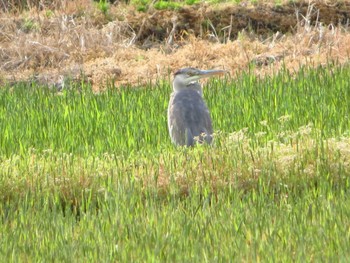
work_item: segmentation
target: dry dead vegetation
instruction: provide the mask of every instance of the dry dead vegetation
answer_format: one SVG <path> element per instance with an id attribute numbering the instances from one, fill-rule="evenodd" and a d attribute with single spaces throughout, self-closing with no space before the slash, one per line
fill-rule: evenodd
<path id="1" fill-rule="evenodd" d="M 35 80 L 42 84 L 61 85 L 65 79 L 79 79 L 83 76 L 87 77 L 96 89 L 104 88 L 106 80 L 113 80 L 117 86 L 124 84 L 140 84 L 168 76 L 170 72 L 182 67 L 215 68 L 223 68 L 233 73 L 247 68 L 254 63 L 256 74 L 270 74 L 284 67 L 295 70 L 304 65 L 320 65 L 331 61 L 342 64 L 348 62 L 350 53 L 350 34 L 349 30 L 350 2 L 345 1 L 341 3 L 305 2 L 275 6 L 268 1 L 258 5 L 252 5 L 245 1 L 238 5 L 229 4 L 210 6 L 205 4 L 174 11 L 158 11 L 151 8 L 145 13 L 139 13 L 131 6 L 111 5 L 107 15 L 103 14 L 91 0 L 81 0 L 77 1 L 61 1 L 57 8 L 49 7 L 34 8 L 16 13 L 3 10 L 0 17 L 0 83 Z"/>

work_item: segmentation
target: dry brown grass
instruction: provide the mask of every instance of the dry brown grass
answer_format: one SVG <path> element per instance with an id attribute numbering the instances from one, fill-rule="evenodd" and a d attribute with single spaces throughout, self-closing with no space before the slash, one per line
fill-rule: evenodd
<path id="1" fill-rule="evenodd" d="M 349 151 L 350 142 L 348 137 L 326 139 L 321 143 L 311 137 L 313 129 L 311 125 L 300 128 L 298 132 L 288 134 L 294 138 L 292 143 L 286 143 L 271 141 L 264 147 L 252 148 L 250 144 L 250 139 L 245 130 L 235 132 L 218 140 L 223 139 L 224 146 L 207 150 L 199 149 L 199 152 L 189 152 L 184 156 L 184 152 L 180 152 L 175 156 L 161 156 L 156 166 L 151 166 L 146 169 L 149 173 L 145 174 L 144 168 L 134 173 L 144 184 L 145 188 L 156 189 L 160 194 L 172 192 L 172 188 L 176 184 L 179 195 L 185 195 L 194 187 L 209 186 L 214 192 L 218 189 L 231 186 L 242 191 L 254 189 L 262 177 L 272 188 L 284 187 L 297 187 L 298 182 L 308 182 L 312 184 L 313 180 L 319 177 L 322 172 L 328 171 L 334 183 L 338 184 L 350 172 Z"/>
<path id="2" fill-rule="evenodd" d="M 129 159 L 119 158 L 111 154 L 105 154 L 101 156 L 80 157 L 69 154 L 57 154 L 49 150 L 41 154 L 35 150 L 28 156 L 28 160 L 16 155 L 0 161 L 0 171 L 7 175 L 7 180 L 0 185 L 1 194 L 0 200 L 11 200 L 14 195 L 24 196 L 28 191 L 53 192 L 59 193 L 67 201 L 78 204 L 82 197 L 82 193 L 104 194 L 106 190 L 102 184 L 112 175 L 112 183 L 116 186 L 129 184 L 131 180 L 135 180 L 135 186 L 140 187 L 145 192 L 149 191 L 166 196 L 170 193 L 180 196 L 186 196 L 196 188 L 210 189 L 214 194 L 218 190 L 230 187 L 236 188 L 240 191 L 249 191 L 258 187 L 260 179 L 273 189 L 283 188 L 288 191 L 312 183 L 327 172 L 333 184 L 337 185 L 343 182 L 350 174 L 350 141 L 348 137 L 330 138 L 320 141 L 313 138 L 314 128 L 309 125 L 300 128 L 297 132 L 292 132 L 286 136 L 294 139 L 287 143 L 283 143 L 279 141 L 269 141 L 265 146 L 251 147 L 251 139 L 246 130 L 237 131 L 231 134 L 218 134 L 216 140 L 220 142 L 220 147 L 215 146 L 210 148 L 199 147 L 188 151 L 164 152 L 157 156 L 141 156 Z M 132 175 L 132 179 L 127 175 Z"/>
<path id="3" fill-rule="evenodd" d="M 64 77 L 79 78 L 81 73 L 87 76 L 93 84 L 95 89 L 103 88 L 106 79 L 113 79 L 116 85 L 144 83 L 168 76 L 170 72 L 182 67 L 215 68 L 224 68 L 232 73 L 247 69 L 252 63 L 257 65 L 255 69 L 257 75 L 269 74 L 278 71 L 282 66 L 295 71 L 303 65 L 321 65 L 332 61 L 342 64 L 348 62 L 350 51 L 350 32 L 346 26 L 338 25 L 325 26 L 318 22 L 311 26 L 310 17 L 316 11 L 311 4 L 309 12 L 303 16 L 299 15 L 295 31 L 289 34 L 276 33 L 262 40 L 258 34 L 246 30 L 240 31 L 237 38 L 232 41 L 225 34 L 220 37 L 214 26 L 202 33 L 200 38 L 196 37 L 188 32 L 183 31 L 175 33 L 169 29 L 168 37 L 160 43 L 152 42 L 149 50 L 141 49 L 135 44 L 139 33 L 132 28 L 128 20 L 134 12 L 124 7 L 111 6 L 110 17 L 104 17 L 91 1 L 81 0 L 71 2 L 63 1 L 61 10 L 39 10 L 34 8 L 29 11 L 17 14 L 2 13 L 0 20 L 0 78 L 6 82 L 25 80 L 33 78 L 43 83 L 53 84 L 61 81 Z"/>

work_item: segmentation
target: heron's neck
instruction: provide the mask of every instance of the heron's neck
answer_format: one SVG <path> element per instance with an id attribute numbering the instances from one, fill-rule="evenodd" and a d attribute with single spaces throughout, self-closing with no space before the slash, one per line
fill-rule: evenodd
<path id="1" fill-rule="evenodd" d="M 194 82 L 192 83 L 191 83 L 184 87 L 178 87 L 177 85 L 173 85 L 173 88 L 175 92 L 181 91 L 184 90 L 189 90 L 189 89 L 197 91 L 201 96 L 202 94 L 202 88 L 199 82 Z"/>

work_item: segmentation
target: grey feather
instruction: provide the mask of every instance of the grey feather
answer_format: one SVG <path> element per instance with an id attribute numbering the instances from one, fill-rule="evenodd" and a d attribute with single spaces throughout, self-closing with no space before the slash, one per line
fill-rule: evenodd
<path id="1" fill-rule="evenodd" d="M 196 142 L 195 137 L 200 142 L 206 142 L 210 144 L 212 141 L 212 137 L 213 129 L 209 111 L 201 95 L 197 90 L 191 89 L 183 89 L 185 90 L 175 91 L 171 94 L 168 110 L 168 123 L 170 135 L 173 142 L 178 145 L 182 145 L 193 146 Z"/>

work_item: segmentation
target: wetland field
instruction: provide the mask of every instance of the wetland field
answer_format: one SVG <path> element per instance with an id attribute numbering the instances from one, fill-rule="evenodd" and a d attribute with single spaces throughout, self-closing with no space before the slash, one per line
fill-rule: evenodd
<path id="1" fill-rule="evenodd" d="M 146 31 L 147 25 L 160 14 L 167 15 L 198 10 L 220 9 L 222 5 L 250 11 L 257 7 L 290 8 L 292 2 L 242 1 L 220 3 L 178 2 L 136 2 L 113 4 L 80 0 L 75 4 L 89 2 L 84 9 L 69 5 L 54 7 L 58 2 L 40 9 L 27 0 L 6 5 L 0 1 L 2 25 L 0 37 L 0 262 L 320 262 L 347 262 L 350 257 L 350 72 L 349 56 L 350 38 L 348 25 L 341 23 L 327 27 L 312 19 L 318 3 L 311 6 L 291 32 L 262 32 L 248 27 L 229 34 L 213 21 L 202 24 L 202 30 L 183 28 L 181 22 L 173 22 L 163 35 Z M 203 82 L 203 93 L 211 114 L 215 133 L 213 146 L 201 145 L 190 148 L 172 146 L 167 129 L 167 108 L 171 90 L 172 74 L 177 68 L 188 67 L 227 69 L 230 74 Z M 145 20 L 143 29 L 133 27 L 132 14 Z M 120 23 L 127 23 L 135 30 L 123 31 Z M 82 42 L 82 38 L 91 41 L 99 36 L 100 42 Z M 49 37 L 46 29 L 58 33 Z M 19 43 L 28 48 L 19 49 Z M 344 0 L 343 9 L 349 5 Z"/>

